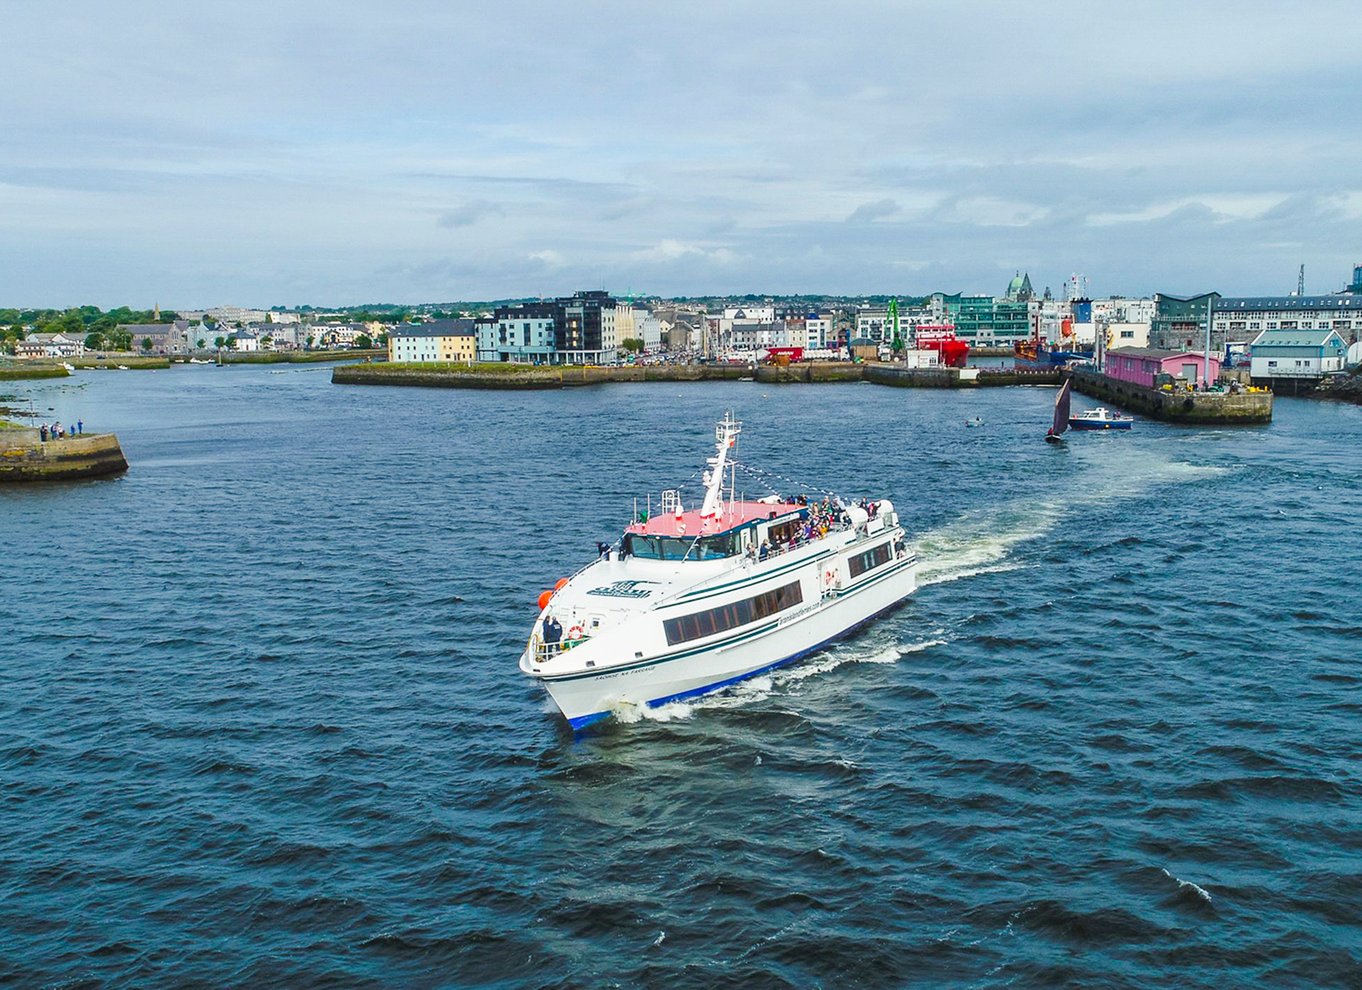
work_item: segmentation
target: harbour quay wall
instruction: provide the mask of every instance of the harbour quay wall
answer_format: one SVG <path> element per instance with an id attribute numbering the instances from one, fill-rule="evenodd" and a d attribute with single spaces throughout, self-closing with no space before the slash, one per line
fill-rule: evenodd
<path id="1" fill-rule="evenodd" d="M 0 482 L 33 482 L 67 480 L 105 476 L 127 471 L 128 465 L 116 436 L 112 434 L 94 434 L 42 442 L 38 431 L 30 428 L 0 429 Z"/>
<path id="2" fill-rule="evenodd" d="M 1168 392 L 1114 379 L 1093 371 L 1073 369 L 1068 372 L 1073 389 L 1085 395 L 1111 403 L 1129 411 L 1162 421 L 1198 425 L 1247 425 L 1270 422 L 1272 418 L 1272 394 L 1267 392 L 1233 394 L 1228 392 Z"/>
<path id="3" fill-rule="evenodd" d="M 1061 377 L 1057 371 L 934 368 L 912 369 L 890 363 L 811 362 L 787 365 L 747 365 L 699 364 L 608 367 L 594 366 L 542 366 L 498 364 L 358 364 L 338 366 L 332 372 L 332 383 L 485 389 L 552 389 L 622 382 L 749 381 L 772 384 L 826 383 L 867 381 L 892 387 L 941 388 L 981 387 L 1013 385 L 1060 385 Z"/>

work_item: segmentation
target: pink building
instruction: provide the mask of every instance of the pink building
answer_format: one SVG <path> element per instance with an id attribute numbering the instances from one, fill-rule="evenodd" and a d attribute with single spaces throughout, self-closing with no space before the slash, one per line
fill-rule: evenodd
<path id="1" fill-rule="evenodd" d="M 1158 376 L 1163 375 L 1193 383 L 1208 381 L 1213 384 L 1218 378 L 1220 371 L 1220 360 L 1213 355 L 1210 359 L 1210 374 L 1208 379 L 1205 373 L 1205 355 L 1199 352 L 1162 350 L 1147 348 L 1123 348 L 1107 351 L 1104 356 L 1104 372 L 1109 377 L 1147 387 L 1154 387 Z"/>

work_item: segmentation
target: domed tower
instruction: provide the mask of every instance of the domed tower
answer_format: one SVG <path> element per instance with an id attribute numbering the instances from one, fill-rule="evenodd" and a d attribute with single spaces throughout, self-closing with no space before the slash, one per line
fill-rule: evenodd
<path id="1" fill-rule="evenodd" d="M 1024 274 L 1018 271 L 1009 283 L 1005 297 L 1010 301 L 1030 301 L 1034 296 L 1034 291 L 1029 279 L 1029 274 Z"/>

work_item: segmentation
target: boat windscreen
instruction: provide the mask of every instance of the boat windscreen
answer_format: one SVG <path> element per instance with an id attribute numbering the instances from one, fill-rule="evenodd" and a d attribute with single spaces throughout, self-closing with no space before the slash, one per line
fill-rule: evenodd
<path id="1" fill-rule="evenodd" d="M 653 536 L 638 534 L 629 534 L 625 537 L 624 546 L 625 556 L 631 555 L 643 559 L 670 560 L 708 560 L 733 556 L 739 552 L 738 534 L 730 532 L 702 538 Z"/>

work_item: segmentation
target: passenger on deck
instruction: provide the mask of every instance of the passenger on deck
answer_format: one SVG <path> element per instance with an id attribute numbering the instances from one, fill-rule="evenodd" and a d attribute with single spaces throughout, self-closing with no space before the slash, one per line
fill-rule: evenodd
<path id="1" fill-rule="evenodd" d="M 544 642 L 549 645 L 554 645 L 561 641 L 563 630 L 561 623 L 554 616 L 550 615 L 545 620 L 543 624 L 544 636 Z"/>
<path id="2" fill-rule="evenodd" d="M 760 545 L 759 551 L 758 553 L 759 559 L 763 561 L 767 559 L 770 554 L 771 549 L 767 541 L 763 540 Z"/>
<path id="3" fill-rule="evenodd" d="M 601 559 L 606 560 L 610 560 L 610 544 L 605 542 L 597 542 L 598 553 Z"/>

